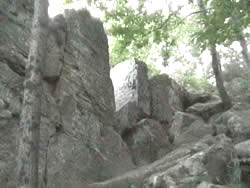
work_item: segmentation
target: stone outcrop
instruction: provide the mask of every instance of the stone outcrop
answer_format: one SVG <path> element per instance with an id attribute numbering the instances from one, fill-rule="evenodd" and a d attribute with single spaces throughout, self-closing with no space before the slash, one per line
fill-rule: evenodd
<path id="1" fill-rule="evenodd" d="M 116 104 L 116 112 L 115 116 L 118 122 L 115 125 L 115 129 L 121 134 L 127 129 L 132 127 L 137 121 L 144 117 L 148 117 L 151 113 L 150 108 L 151 97 L 149 89 L 149 83 L 147 73 L 147 69 L 146 64 L 142 62 L 137 60 L 127 61 L 119 64 L 114 67 L 111 71 L 111 76 L 114 87 L 115 98 Z"/>
<path id="2" fill-rule="evenodd" d="M 47 61 L 44 63 L 43 78 L 41 139 L 40 150 L 40 181 L 41 187 L 80 187 L 84 184 L 104 180 L 118 175 L 125 172 L 134 167 L 127 145 L 113 129 L 115 107 L 113 86 L 109 74 L 109 65 L 108 42 L 101 22 L 91 17 L 87 10 L 77 12 L 73 10 L 67 10 L 64 15 L 59 15 L 50 21 L 50 30 Z M 0 42 L 0 113 L 0 157 L 1 162 L 0 179 L 1 187 L 13 187 L 15 180 L 14 172 L 17 143 L 16 139 L 22 100 L 22 83 L 24 76 L 24 67 L 28 54 L 31 20 L 33 12 L 33 0 L 27 0 L 10 2 L 5 0 L 0 3 L 0 29 L 1 33 Z"/>
<path id="3" fill-rule="evenodd" d="M 249 151 L 243 149 L 249 145 L 249 107 L 241 111 L 241 106 L 235 107 L 223 113 L 217 113 L 222 111 L 221 101 L 213 101 L 209 95 L 190 93 L 180 86 L 176 82 L 166 75 L 159 75 L 149 79 L 147 73 L 147 66 L 143 62 L 136 60 L 124 62 L 118 65 L 110 72 L 108 48 L 108 42 L 101 22 L 91 17 L 87 10 L 76 11 L 68 9 L 63 15 L 59 15 L 50 20 L 48 52 L 47 61 L 43 63 L 42 100 L 42 112 L 39 171 L 40 188 L 66 188 L 70 187 L 79 188 L 163 188 L 167 187 L 176 188 L 205 188 L 212 187 L 221 188 L 228 187 L 235 179 L 239 182 L 250 186 L 249 177 Z M 11 3 L 7 0 L 1 0 L 0 5 L 0 143 L 0 187 L 7 188 L 15 187 L 15 174 L 16 165 L 15 161 L 19 135 L 18 131 L 22 100 L 23 80 L 25 73 L 24 67 L 28 56 L 31 20 L 33 12 L 33 0 L 16 0 Z"/>

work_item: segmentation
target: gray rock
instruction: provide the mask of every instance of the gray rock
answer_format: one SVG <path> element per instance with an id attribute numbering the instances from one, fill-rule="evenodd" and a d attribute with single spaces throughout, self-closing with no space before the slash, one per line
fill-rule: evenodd
<path id="1" fill-rule="evenodd" d="M 246 140 L 250 137 L 250 130 L 249 126 L 250 116 L 250 111 L 248 110 L 236 110 L 232 109 L 230 110 L 225 112 L 221 114 L 216 116 L 211 122 L 213 124 L 217 134 L 225 134 L 229 137 L 232 138 L 234 143 L 237 143 L 242 142 Z"/>
<path id="2" fill-rule="evenodd" d="M 45 98 L 52 100 L 48 104 L 51 113 L 50 118 L 50 127 L 55 127 L 50 133 L 49 145 L 47 150 L 48 156 L 47 163 L 49 167 L 48 172 L 48 186 L 52 188 L 57 186 L 64 187 L 79 187 L 84 184 L 107 179 L 120 174 L 134 167 L 126 144 L 122 141 L 121 137 L 112 130 L 114 110 L 115 110 L 113 88 L 109 73 L 108 50 L 107 39 L 100 21 L 93 19 L 85 9 L 78 12 L 69 9 L 65 14 L 65 18 L 67 27 L 67 41 L 65 45 L 64 58 L 62 69 L 60 75 L 56 84 L 48 83 L 48 97 Z"/>
<path id="3" fill-rule="evenodd" d="M 147 67 L 145 63 L 137 60 L 128 60 L 117 65 L 113 68 L 111 70 L 111 77 L 114 87 L 115 96 L 116 104 L 116 111 L 118 111 L 129 102 L 131 102 L 135 101 L 138 108 L 141 112 L 150 115 L 150 99 L 149 86 L 147 72 Z"/>
<path id="4" fill-rule="evenodd" d="M 195 120 L 191 125 L 186 128 L 182 129 L 182 131 L 179 136 L 175 138 L 174 143 L 176 145 L 178 145 L 188 143 L 192 143 L 196 142 L 201 139 L 205 136 L 208 135 L 212 135 L 213 133 L 213 129 L 211 125 L 201 120 Z"/>
<path id="5" fill-rule="evenodd" d="M 56 82 L 58 78 L 59 79 L 62 69 L 64 61 L 64 54 L 66 39 L 66 23 L 64 18 L 63 15 L 57 15 L 57 16 L 53 18 L 54 19 L 50 21 L 49 26 L 48 46 L 48 50 L 49 52 L 47 57 L 47 61 L 45 63 L 43 73 L 43 78 L 49 82 Z"/>
<path id="6" fill-rule="evenodd" d="M 115 113 L 115 117 L 117 121 L 116 122 L 114 125 L 115 130 L 121 135 L 128 129 L 133 128 L 131 127 L 135 126 L 136 122 L 140 120 L 143 116 L 141 112 L 138 108 L 135 101 L 133 102 L 129 102 L 125 105 L 117 112 Z"/>
<path id="7" fill-rule="evenodd" d="M 171 148 L 170 144 L 168 140 L 167 132 L 166 127 L 165 127 L 158 122 L 154 120 L 150 119 L 144 119 L 139 122 L 132 128 L 127 130 L 128 131 L 123 134 L 123 138 L 128 145 L 132 154 L 134 163 L 138 166 L 140 166 L 151 163 L 156 160 L 160 158 L 162 154 L 160 153 L 164 152 L 167 153 Z"/>
<path id="8" fill-rule="evenodd" d="M 169 134 L 174 138 L 172 139 L 179 137 L 183 131 L 183 130 L 188 129 L 188 128 L 194 121 L 199 120 L 200 120 L 200 118 L 194 115 L 183 112 L 177 111 L 174 116 L 173 119 L 171 126 L 169 130 Z"/>
<path id="9" fill-rule="evenodd" d="M 176 151 L 169 153 L 168 156 L 172 155 L 173 161 L 168 160 L 169 164 L 165 163 L 160 163 L 158 171 L 147 178 L 144 184 L 145 188 L 157 188 L 161 185 L 177 188 L 203 187 L 206 188 L 206 186 L 221 188 L 225 186 L 219 186 L 225 184 L 230 183 L 230 168 L 228 165 L 232 159 L 232 155 L 234 152 L 231 141 L 226 136 L 220 135 L 215 138 L 207 137 L 201 140 L 191 147 L 187 145 L 185 149 L 193 151 L 190 153 L 182 153 L 182 155 L 177 155 Z M 197 144 L 204 145 L 203 149 L 201 148 L 198 150 L 195 149 Z M 176 149 L 181 151 L 181 148 Z"/>
<path id="10" fill-rule="evenodd" d="M 12 117 L 12 113 L 10 111 L 6 110 L 1 110 L 0 113 L 0 120 L 5 119 L 11 119 Z"/>
<path id="11" fill-rule="evenodd" d="M 197 115 L 201 117 L 205 120 L 207 121 L 212 116 L 217 113 L 223 112 L 223 103 L 219 101 L 212 101 L 214 102 L 202 103 L 197 103 L 189 107 L 185 110 L 186 112 L 191 113 L 195 115 Z"/>
<path id="12" fill-rule="evenodd" d="M 166 75 L 160 75 L 153 77 L 150 81 L 150 87 L 152 95 L 152 103 L 151 101 L 152 107 L 152 117 L 162 122 L 166 122 L 171 123 L 173 117 L 175 112 L 178 111 L 183 111 L 183 93 L 184 95 L 182 88 L 173 80 Z"/>
<path id="13" fill-rule="evenodd" d="M 149 84 L 147 74 L 147 69 L 146 64 L 137 60 L 131 61 L 126 61 L 121 63 L 117 65 L 111 69 L 111 76 L 114 87 L 115 96 L 116 104 L 116 111 L 115 116 L 117 120 L 114 127 L 117 132 L 122 135 L 125 130 L 134 126 L 136 122 L 143 118 L 150 116 L 151 111 L 150 106 L 151 99 L 149 89 Z"/>
<path id="14" fill-rule="evenodd" d="M 204 181 L 198 185 L 197 188 L 227 188 L 227 186 L 217 185 L 210 183 L 209 183 L 205 181 Z"/>
<path id="15" fill-rule="evenodd" d="M 5 104 L 3 100 L 1 98 L 0 101 L 0 111 L 4 109 L 5 108 Z"/>
<path id="16" fill-rule="evenodd" d="M 234 146 L 235 149 L 238 156 L 242 158 L 250 158 L 250 140 L 245 140 L 247 141 L 241 142 L 239 143 Z"/>
<path id="17" fill-rule="evenodd" d="M 41 186 L 56 187 L 81 187 L 87 183 L 108 179 L 123 173 L 134 167 L 127 145 L 113 129 L 115 107 L 113 86 L 110 77 L 108 42 L 101 22 L 91 17 L 86 10 L 77 11 L 69 10 L 65 12 L 65 30 L 60 27 L 56 31 L 62 38 L 62 43 L 58 42 L 58 36 L 50 35 L 49 44 L 48 60 L 44 66 L 44 80 L 42 84 L 42 105 L 41 132 L 39 178 Z M 6 168 L 5 170 L 0 169 L 0 187 L 10 187 L 15 184 L 15 177 L 13 173 L 15 168 L 15 158 L 18 146 L 15 138 L 18 138 L 17 129 L 20 116 L 23 87 L 24 68 L 28 55 L 28 51 L 31 21 L 33 10 L 33 0 L 17 1 L 13 4 L 5 0 L 0 2 L 0 30 L 2 34 L 0 38 L 0 96 L 6 103 L 6 110 L 1 110 L 0 115 L 6 119 L 0 119 L 0 158 Z"/>

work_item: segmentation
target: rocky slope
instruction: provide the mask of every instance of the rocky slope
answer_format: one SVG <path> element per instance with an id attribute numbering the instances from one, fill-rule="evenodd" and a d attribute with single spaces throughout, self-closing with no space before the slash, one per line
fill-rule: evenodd
<path id="1" fill-rule="evenodd" d="M 108 47 L 107 39 L 101 22 L 91 17 L 86 10 L 79 11 L 69 10 L 63 15 L 59 15 L 50 21 L 50 31 L 47 60 L 44 65 L 43 75 L 42 114 L 39 175 L 40 174 L 40 188 L 83 188 L 88 187 L 123 188 L 203 188 L 214 187 L 218 188 L 227 187 L 231 184 L 245 183 L 249 188 L 250 170 L 249 165 L 250 151 L 245 148 L 250 148 L 249 107 L 237 104 L 227 112 L 220 113 L 220 101 L 213 99 L 208 95 L 189 93 L 166 75 L 161 75 L 148 79 L 146 65 L 142 62 L 135 60 L 122 63 L 113 68 L 110 74 Z M 7 188 L 15 187 L 15 160 L 19 134 L 18 129 L 22 99 L 22 82 L 25 74 L 24 67 L 28 54 L 30 28 L 33 11 L 33 0 L 18 0 L 11 3 L 7 0 L 0 0 L 0 158 L 0 187 Z"/>

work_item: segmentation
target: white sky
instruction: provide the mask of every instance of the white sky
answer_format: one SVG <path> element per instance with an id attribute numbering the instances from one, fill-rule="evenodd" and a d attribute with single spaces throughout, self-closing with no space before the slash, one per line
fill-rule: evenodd
<path id="1" fill-rule="evenodd" d="M 80 9 L 84 7 L 88 7 L 89 11 L 90 11 L 92 16 L 98 17 L 102 17 L 103 15 L 101 12 L 88 6 L 86 2 L 88 1 L 84 0 L 81 0 L 73 1 L 73 3 L 68 5 L 64 5 L 64 0 L 49 0 L 49 13 L 50 17 L 53 17 L 58 14 L 63 13 L 64 8 L 65 9 Z M 145 6 L 149 13 L 151 13 L 155 11 L 163 9 L 166 14 L 169 7 L 173 10 L 177 10 L 178 6 L 183 6 L 182 12 L 185 16 L 186 15 L 190 12 L 190 8 L 187 0 L 148 0 L 145 4 Z M 129 0 L 128 4 L 133 8 L 136 8 L 138 5 L 138 1 L 133 0 Z"/>
<path id="2" fill-rule="evenodd" d="M 89 12 L 90 10 L 92 16 L 101 18 L 104 15 L 99 10 L 92 8 L 94 7 L 89 7 L 86 0 L 83 0 L 73 1 L 73 3 L 71 4 L 64 5 L 64 0 L 49 0 L 49 8 L 48 12 L 50 17 L 53 17 L 64 12 L 64 9 L 73 9 L 77 10 L 88 7 Z"/>

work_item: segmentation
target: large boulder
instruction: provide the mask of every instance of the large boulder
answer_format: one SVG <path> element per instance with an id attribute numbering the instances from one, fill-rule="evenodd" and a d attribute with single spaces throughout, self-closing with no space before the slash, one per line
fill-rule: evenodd
<path id="1" fill-rule="evenodd" d="M 81 187 L 87 183 L 101 181 L 118 175 L 134 167 L 127 145 L 117 133 L 113 130 L 115 105 L 113 88 L 110 73 L 108 47 L 108 42 L 101 22 L 91 17 L 87 10 L 78 11 L 66 10 L 65 15 L 56 16 L 49 24 L 54 29 L 50 32 L 48 46 L 48 58 L 43 67 L 42 98 L 41 140 L 40 145 L 40 158 L 39 175 L 41 187 L 59 188 L 74 187 Z M 33 0 L 12 1 L 2 0 L 0 4 L 0 80 L 0 168 L 0 187 L 13 187 L 15 180 L 14 169 L 16 168 L 15 159 L 17 149 L 18 129 L 22 99 L 24 68 L 28 55 L 30 30 L 33 13 Z"/>
<path id="2" fill-rule="evenodd" d="M 119 135 L 115 133 L 112 129 L 115 107 L 112 82 L 109 76 L 109 60 L 107 39 L 101 22 L 91 17 L 87 10 L 82 10 L 78 12 L 71 10 L 65 11 L 65 20 L 67 27 L 67 39 L 65 45 L 64 57 L 62 69 L 60 75 L 56 84 L 48 82 L 54 88 L 48 93 L 55 102 L 49 102 L 50 115 L 50 126 L 57 127 L 50 134 L 47 149 L 47 156 L 48 176 L 47 185 L 52 188 L 60 185 L 60 187 L 79 187 L 87 183 L 104 180 L 125 172 L 133 167 L 132 161 L 128 152 L 128 148 Z M 114 151 L 114 143 L 117 147 Z"/>
<path id="3" fill-rule="evenodd" d="M 140 61 L 136 60 L 128 60 L 117 65 L 111 69 L 111 77 L 114 87 L 115 98 L 116 106 L 116 112 L 115 116 L 117 120 L 115 127 L 116 131 L 121 134 L 127 129 L 132 127 L 136 122 L 144 117 L 150 116 L 151 110 L 150 101 L 151 103 L 151 98 L 149 90 L 149 85 L 147 72 L 147 68 L 146 64 Z"/>
<path id="4" fill-rule="evenodd" d="M 184 94 L 182 88 L 173 80 L 166 75 L 158 75 L 150 79 L 150 89 L 152 97 L 151 106 L 152 117 L 162 122 L 164 122 L 171 123 L 175 112 L 178 111 L 183 111 L 183 106 Z"/>
<path id="5" fill-rule="evenodd" d="M 147 71 L 148 73 L 147 67 L 145 63 L 137 60 L 128 60 L 117 65 L 113 68 L 111 70 L 111 77 L 114 87 L 115 96 L 116 104 L 116 111 L 118 111 L 125 105 L 129 102 L 131 102 L 135 101 L 138 108 L 144 113 L 149 115 L 150 113 L 150 98 L 148 78 Z"/>

